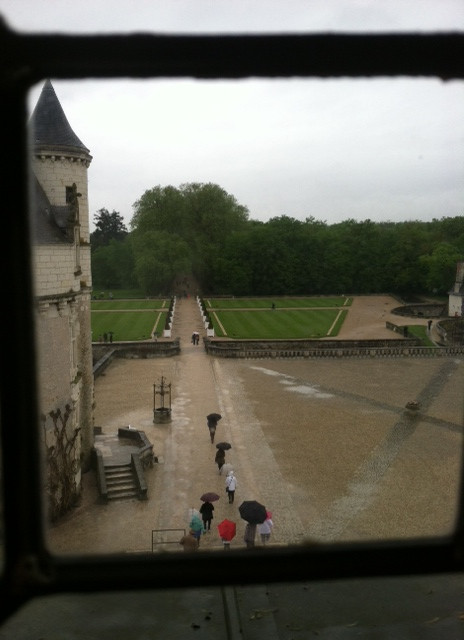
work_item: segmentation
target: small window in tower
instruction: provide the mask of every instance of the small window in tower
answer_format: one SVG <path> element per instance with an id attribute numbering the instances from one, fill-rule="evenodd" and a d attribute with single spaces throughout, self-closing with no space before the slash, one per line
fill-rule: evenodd
<path id="1" fill-rule="evenodd" d="M 73 187 L 71 186 L 66 186 L 66 204 L 68 204 L 72 203 L 73 193 Z"/>

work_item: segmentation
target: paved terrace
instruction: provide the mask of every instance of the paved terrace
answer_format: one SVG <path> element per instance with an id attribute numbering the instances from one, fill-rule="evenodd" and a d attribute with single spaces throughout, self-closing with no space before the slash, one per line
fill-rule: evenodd
<path id="1" fill-rule="evenodd" d="M 196 303 L 192 298 L 178 300 L 173 335 L 181 337 L 181 356 L 157 360 L 115 361 L 96 383 L 96 423 L 108 434 L 127 424 L 145 430 L 161 462 L 147 473 L 149 501 L 134 500 L 98 505 L 93 474 L 85 474 L 83 503 L 49 532 L 50 545 L 55 552 L 145 552 L 151 550 L 151 529 L 187 526 L 189 509 L 200 507 L 199 495 L 210 489 L 224 496 L 224 476 L 219 476 L 214 461 L 215 447 L 210 443 L 204 416 L 213 411 L 221 413 L 216 439 L 231 441 L 233 449 L 225 455 L 238 477 L 236 505 L 228 505 L 224 498 L 217 502 L 213 527 L 225 517 L 237 521 L 237 536 L 232 545 L 241 546 L 244 525 L 237 512 L 242 499 L 258 499 L 274 512 L 273 544 L 288 544 L 306 539 L 361 539 L 372 536 L 441 532 L 452 526 L 457 475 L 460 463 L 462 360 L 357 362 L 355 372 L 351 363 L 319 363 L 308 368 L 307 362 L 225 362 L 207 356 L 202 347 L 189 342 L 193 329 L 204 335 Z M 70 614 L 55 616 L 68 638 L 94 637 L 99 624 L 112 637 L 131 638 L 213 638 L 283 639 L 372 637 L 378 630 L 383 638 L 414 637 L 441 638 L 462 635 L 461 602 L 464 580 L 460 575 L 443 578 L 429 578 L 267 586 L 164 591 L 151 594 L 62 597 L 60 606 Z M 396 300 L 368 298 L 362 314 L 351 313 L 363 300 L 355 299 L 341 337 L 385 337 L 385 322 Z M 152 385 L 163 374 L 173 385 L 172 424 L 153 425 Z M 17 639 L 26 638 L 29 623 L 46 638 L 48 606 L 53 607 L 53 603 L 31 604 L 30 616 L 9 629 Z M 422 418 L 411 423 L 404 412 L 405 402 L 418 398 L 423 405 Z M 223 548 L 215 531 L 202 537 L 201 549 L 213 551 Z M 86 619 L 87 635 L 80 635 L 79 619 Z"/>

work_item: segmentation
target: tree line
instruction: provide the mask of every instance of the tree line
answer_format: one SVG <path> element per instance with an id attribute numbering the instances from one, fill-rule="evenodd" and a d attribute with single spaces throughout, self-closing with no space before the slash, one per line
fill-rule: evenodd
<path id="1" fill-rule="evenodd" d="M 309 216 L 304 222 L 284 215 L 263 222 L 250 219 L 248 209 L 216 184 L 189 183 L 178 187 L 158 186 L 146 191 L 134 205 L 134 214 L 127 229 L 120 213 L 101 209 L 94 215 L 95 229 L 91 236 L 93 286 L 107 289 L 140 288 L 148 296 L 171 294 L 177 275 L 193 273 L 204 294 L 231 295 L 307 295 L 348 293 L 359 294 L 390 292 L 404 296 L 422 294 L 446 295 L 454 283 L 457 262 L 464 259 L 464 216 L 446 217 L 430 221 L 382 222 L 347 220 L 332 225 Z"/>

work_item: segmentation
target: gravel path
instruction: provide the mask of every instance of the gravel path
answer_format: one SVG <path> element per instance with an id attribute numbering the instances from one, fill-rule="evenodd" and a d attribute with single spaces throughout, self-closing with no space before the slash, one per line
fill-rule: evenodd
<path id="1" fill-rule="evenodd" d="M 181 355 L 164 359 L 142 360 L 115 360 L 95 384 L 96 422 L 106 434 L 116 433 L 119 426 L 130 425 L 146 431 L 160 462 L 147 472 L 149 500 L 133 500 L 98 504 L 94 473 L 85 474 L 82 505 L 49 530 L 50 547 L 59 552 L 130 552 L 151 551 L 151 529 L 180 529 L 187 526 L 189 509 L 201 507 L 199 497 L 204 491 L 216 491 L 221 497 L 215 506 L 212 532 L 202 537 L 201 548 L 221 549 L 215 526 L 225 517 L 237 522 L 236 546 L 242 546 L 244 524 L 237 510 L 243 500 L 256 499 L 264 503 L 274 516 L 273 544 L 291 544 L 306 541 L 352 540 L 441 534 L 450 530 L 454 520 L 461 447 L 463 363 L 461 359 L 351 359 L 337 361 L 233 360 L 210 358 L 201 347 L 190 344 L 193 329 L 204 335 L 196 302 L 191 298 L 178 300 L 172 335 L 181 337 Z M 340 336 L 344 338 L 393 337 L 385 327 L 386 319 L 402 324 L 390 311 L 399 303 L 386 295 L 355 298 Z M 222 414 L 215 440 L 227 440 L 233 445 L 225 458 L 238 477 L 235 505 L 227 504 L 223 479 L 214 462 L 215 446 L 210 443 L 205 416 L 212 411 Z M 165 425 L 153 424 L 153 385 L 163 375 L 173 385 L 172 422 Z M 410 399 L 421 402 L 421 412 L 411 416 L 404 408 Z M 179 544 L 156 546 L 156 551 L 180 550 Z M 181 537 L 177 531 L 164 537 L 175 542 Z"/>

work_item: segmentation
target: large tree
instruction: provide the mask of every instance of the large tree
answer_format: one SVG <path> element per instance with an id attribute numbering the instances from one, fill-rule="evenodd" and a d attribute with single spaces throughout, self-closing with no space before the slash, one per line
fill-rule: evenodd
<path id="1" fill-rule="evenodd" d="M 92 280 L 95 287 L 100 287 L 106 289 L 131 288 L 138 286 L 134 274 L 134 256 L 129 236 L 122 241 L 110 240 L 109 245 L 97 247 L 92 254 Z"/>
<path id="2" fill-rule="evenodd" d="M 151 263 L 155 260 L 159 261 L 155 254 L 155 247 L 151 258 L 147 255 L 150 250 L 146 238 L 157 239 L 157 252 L 163 251 L 163 265 L 168 260 L 169 254 L 160 243 L 158 234 L 162 231 L 164 240 L 175 252 L 176 259 L 171 264 L 179 264 L 179 248 L 183 247 L 184 266 L 188 264 L 204 288 L 209 289 L 208 285 L 228 237 L 244 228 L 248 218 L 248 210 L 237 202 L 235 198 L 216 184 L 187 183 L 177 187 L 169 186 L 165 187 L 157 186 L 145 192 L 134 205 L 134 214 L 130 224 L 135 242 L 134 246 L 143 247 L 144 258 L 136 257 L 136 269 L 140 279 L 143 270 L 152 269 Z M 163 286 L 167 286 L 166 279 L 171 270 L 164 269 Z M 145 282 L 151 281 L 151 276 L 143 275 Z"/>
<path id="3" fill-rule="evenodd" d="M 139 285 L 147 295 L 164 295 L 172 293 L 171 288 L 173 281 L 178 274 L 189 272 L 191 267 L 188 245 L 180 236 L 163 231 L 152 230 L 139 235 L 133 235 L 132 240 L 134 252 L 135 274 Z"/>
<path id="4" fill-rule="evenodd" d="M 190 183 L 179 186 L 157 186 L 145 192 L 135 204 L 129 237 L 135 273 L 139 286 L 149 294 L 168 293 L 177 274 L 193 272 L 204 292 L 244 295 L 363 293 L 393 292 L 404 296 L 424 292 L 445 293 L 452 284 L 456 261 L 464 259 L 464 218 L 460 216 L 427 222 L 416 221 L 376 223 L 369 219 L 362 221 L 351 219 L 332 225 L 311 218 L 301 221 L 283 215 L 264 222 L 248 219 L 248 210 L 217 184 Z M 121 282 L 123 274 L 117 265 L 123 263 L 115 247 L 107 244 L 95 256 L 95 272 L 106 282 Z M 107 237 L 104 230 L 127 233 L 118 213 L 98 212 L 96 238 L 102 241 Z"/>
<path id="5" fill-rule="evenodd" d="M 440 242 L 433 250 L 431 254 L 420 256 L 419 263 L 424 268 L 424 276 L 427 290 L 439 294 L 446 294 L 452 287 L 454 283 L 457 263 L 462 260 L 462 255 L 457 248 L 446 242 Z"/>
<path id="6" fill-rule="evenodd" d="M 122 215 L 114 210 L 110 213 L 106 208 L 101 208 L 94 216 L 95 231 L 90 234 L 90 239 L 92 251 L 94 251 L 98 248 L 109 244 L 111 240 L 122 240 L 127 236 L 128 232 L 123 219 Z"/>

